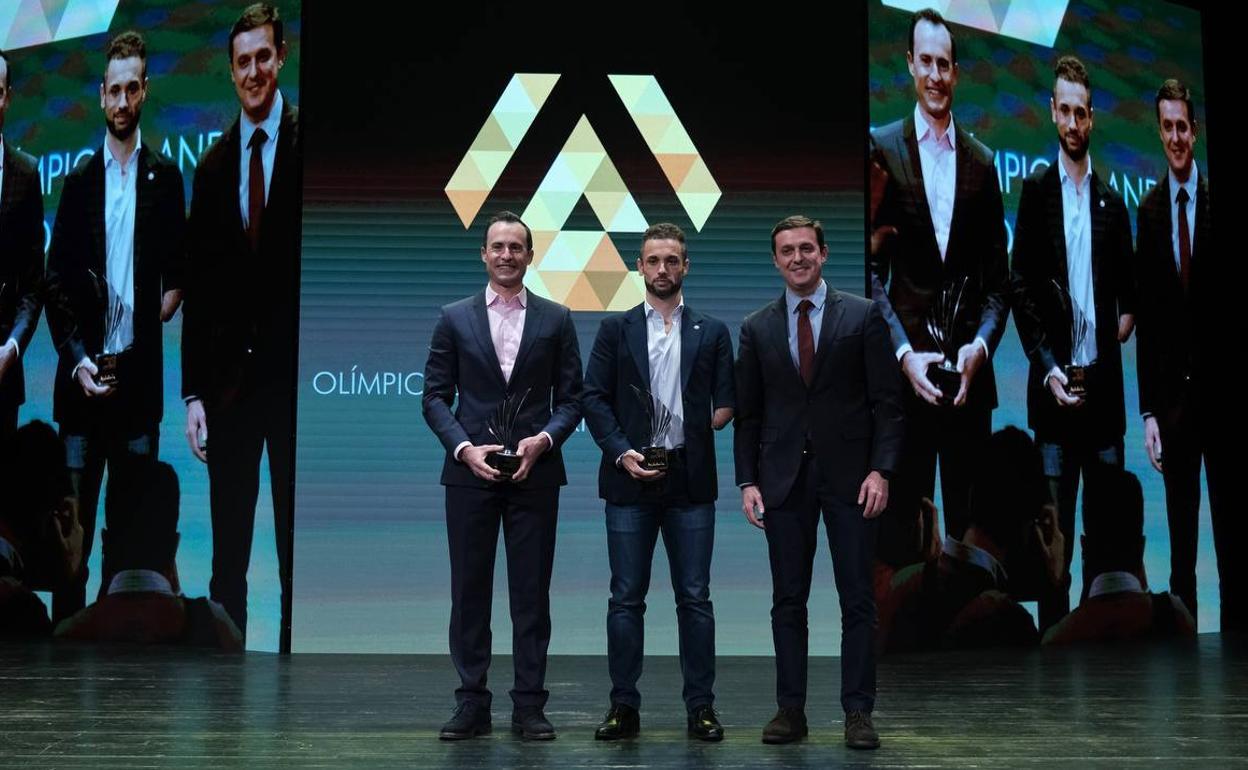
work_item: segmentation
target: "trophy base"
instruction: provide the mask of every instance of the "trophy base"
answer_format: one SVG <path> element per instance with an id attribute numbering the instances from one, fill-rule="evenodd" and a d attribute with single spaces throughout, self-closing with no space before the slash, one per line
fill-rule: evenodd
<path id="1" fill-rule="evenodd" d="M 939 403 L 943 405 L 951 405 L 955 398 L 961 386 L 961 373 L 951 364 L 947 360 L 939 364 L 931 364 L 927 371 L 928 378 L 942 393 Z"/>
<path id="2" fill-rule="evenodd" d="M 495 452 L 488 455 L 486 459 L 487 464 L 499 471 L 498 481 L 510 481 L 519 469 L 522 461 L 520 456 L 508 450 L 499 452 Z"/>
<path id="3" fill-rule="evenodd" d="M 641 464 L 644 469 L 658 471 L 666 471 L 668 468 L 668 450 L 662 446 L 648 446 L 642 448 L 643 460 Z"/>
<path id="4" fill-rule="evenodd" d="M 1075 365 L 1071 364 L 1063 367 L 1063 372 L 1067 380 L 1065 387 L 1066 392 L 1071 396 L 1081 398 L 1087 396 L 1088 382 L 1088 367 L 1083 365 Z"/>
<path id="5" fill-rule="evenodd" d="M 95 362 L 97 372 L 94 378 L 97 384 L 104 386 L 116 386 L 118 379 L 118 354 L 101 354 L 96 357 Z"/>

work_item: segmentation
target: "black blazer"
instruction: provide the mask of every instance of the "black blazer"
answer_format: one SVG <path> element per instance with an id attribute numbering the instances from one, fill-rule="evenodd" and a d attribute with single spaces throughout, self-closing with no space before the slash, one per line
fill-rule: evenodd
<path id="1" fill-rule="evenodd" d="M 599 470 L 599 494 L 605 501 L 622 506 L 641 500 L 643 486 L 614 461 L 628 449 L 638 450 L 650 441 L 650 424 L 633 387 L 650 391 L 648 337 L 644 303 L 624 313 L 609 316 L 601 323 L 586 370 L 583 409 L 588 427 L 603 452 Z M 683 394 L 684 441 L 689 501 L 704 504 L 716 500 L 718 489 L 712 422 L 713 410 L 724 407 L 735 408 L 735 388 L 731 337 L 725 324 L 685 306 L 681 321 L 681 382 Z"/>
<path id="2" fill-rule="evenodd" d="M 487 428 L 490 419 L 508 394 L 519 399 L 528 389 L 528 395 L 516 420 L 516 440 L 547 431 L 554 445 L 537 460 L 526 479 L 515 486 L 524 489 L 566 485 L 566 476 L 560 447 L 579 424 L 582 375 L 578 341 L 568 308 L 530 293 L 520 346 L 509 382 L 504 379 L 491 339 L 483 291 L 443 307 L 434 331 L 424 374 L 423 415 L 447 451 L 440 483 L 447 486 L 489 488 L 491 484 L 476 477 L 467 466 L 452 457 L 453 450 L 464 440 L 477 444 L 497 444 Z M 459 397 L 454 411 L 450 409 Z"/>
<path id="3" fill-rule="evenodd" d="M 34 158 L 5 142 L 3 153 L 3 186 L 0 190 L 0 346 L 10 338 L 16 339 L 23 357 L 32 339 L 43 303 L 41 291 L 44 271 L 44 212 L 39 173 Z M 11 406 L 25 401 L 24 372 L 19 357 L 0 381 L 0 406 Z"/>
<path id="4" fill-rule="evenodd" d="M 297 327 L 302 187 L 301 140 L 297 107 L 284 100 L 267 202 L 262 220 L 259 251 L 254 253 L 244 228 L 239 207 L 240 161 L 240 127 L 238 119 L 204 154 L 195 173 L 188 226 L 190 267 L 183 308 L 182 397 L 199 396 L 210 410 L 233 404 L 245 390 L 265 382 L 293 388 L 297 361 Z"/>
<path id="5" fill-rule="evenodd" d="M 1048 371 L 1071 362 L 1071 311 L 1069 307 L 1068 267 L 1060 174 L 1057 162 L 1032 174 L 1024 182 L 1016 221 L 1011 278 L 1015 320 L 1021 343 L 1030 361 L 1027 383 L 1028 421 L 1038 440 L 1059 442 L 1081 437 L 1103 444 L 1120 440 L 1126 431 L 1121 350 L 1117 337 L 1119 315 L 1136 312 L 1130 223 L 1123 200 L 1093 171 L 1089 185 L 1091 221 L 1091 258 L 1096 327 L 1097 361 L 1084 405 L 1077 410 L 1058 406 L 1044 381 Z"/>
<path id="6" fill-rule="evenodd" d="M 737 485 L 758 484 L 766 507 L 779 506 L 788 495 L 798 472 L 805 443 L 810 441 L 819 460 L 818 467 L 835 495 L 854 505 L 862 482 L 872 469 L 888 477 L 897 469 L 904 436 L 901 379 L 880 303 L 833 290 L 829 286 L 816 353 L 813 383 L 808 389 L 793 362 L 788 342 L 787 311 L 784 295 L 745 318 L 741 329 L 736 367 L 737 399 L 734 444 Z"/>
<path id="7" fill-rule="evenodd" d="M 88 399 L 71 373 L 84 356 L 96 357 L 103 349 L 105 310 L 98 293 L 106 274 L 105 188 L 104 147 L 100 147 L 66 177 L 48 254 L 46 296 L 49 327 L 59 355 L 54 391 L 54 417 L 64 430 L 83 430 L 107 413 L 133 431 L 149 431 L 159 424 L 163 413 L 163 333 L 160 315 L 163 292 L 183 286 L 185 263 L 185 212 L 183 178 L 175 162 L 142 144 L 137 161 L 134 254 L 134 344 L 116 393 L 106 399 Z"/>
<path id="8" fill-rule="evenodd" d="M 1178 404 L 1189 381 L 1210 402 L 1228 395 L 1222 391 L 1232 380 L 1229 371 L 1219 372 L 1229 348 L 1221 347 L 1220 336 L 1226 334 L 1226 303 L 1219 298 L 1232 292 L 1230 277 L 1218 268 L 1212 237 L 1210 195 L 1203 171 L 1198 175 L 1195 222 L 1188 222 L 1194 239 L 1189 294 L 1185 298 L 1175 261 L 1168 172 L 1141 202 L 1137 215 L 1137 257 L 1140 291 L 1140 306 L 1137 319 L 1139 411 L 1164 419 Z"/>
<path id="9" fill-rule="evenodd" d="M 879 301 L 890 330 L 894 352 L 908 341 L 916 352 L 934 352 L 939 349 L 927 330 L 928 313 L 941 288 L 954 280 L 967 279 L 954 336 L 955 349 L 981 336 L 994 353 L 1005 329 L 1008 312 L 1008 270 L 1003 208 L 991 150 L 955 124 L 956 187 L 946 258 L 942 263 L 924 187 L 913 115 L 880 128 L 872 134 L 871 155 L 890 175 L 874 226 L 892 225 L 898 232 L 886 240 L 879 253 L 868 257 L 872 298 Z M 968 407 L 996 408 L 997 396 L 991 355 L 972 381 L 968 395 Z"/>

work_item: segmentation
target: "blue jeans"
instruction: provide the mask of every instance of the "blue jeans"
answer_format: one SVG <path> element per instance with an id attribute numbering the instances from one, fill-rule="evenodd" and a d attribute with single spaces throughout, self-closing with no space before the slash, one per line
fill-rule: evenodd
<path id="1" fill-rule="evenodd" d="M 629 505 L 605 504 L 609 559 L 612 574 L 607 626 L 609 670 L 612 681 L 611 702 L 640 708 L 640 696 L 637 686 L 643 668 L 645 598 L 649 589 L 652 561 L 658 533 L 662 531 L 677 608 L 680 660 L 684 684 L 682 695 L 688 710 L 713 702 L 715 639 L 713 607 L 709 597 L 709 578 L 714 536 L 714 504 L 692 504 L 682 498 Z"/>

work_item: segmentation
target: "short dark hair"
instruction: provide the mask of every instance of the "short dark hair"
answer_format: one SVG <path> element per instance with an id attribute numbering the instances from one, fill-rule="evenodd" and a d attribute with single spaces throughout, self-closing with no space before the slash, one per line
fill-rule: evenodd
<path id="1" fill-rule="evenodd" d="M 3 60 L 6 66 L 6 77 L 4 85 L 7 91 L 13 81 L 13 72 L 12 63 L 6 52 L 2 49 L 0 49 L 0 60 Z"/>
<path id="2" fill-rule="evenodd" d="M 41 536 L 48 518 L 65 498 L 72 496 L 73 492 L 66 460 L 65 446 L 55 430 L 47 422 L 33 421 L 18 429 L 0 453 L 0 488 L 4 488 L 6 500 L 0 507 L 0 518 L 10 526 L 18 538 L 26 542 L 35 541 Z"/>
<path id="3" fill-rule="evenodd" d="M 144 457 L 133 457 L 110 467 L 105 503 L 106 517 L 110 524 L 104 547 L 112 570 L 143 569 L 164 572 L 174 566 L 177 547 L 180 492 L 177 474 L 169 464 Z"/>
<path id="4" fill-rule="evenodd" d="M 677 241 L 681 245 L 681 257 L 687 262 L 687 253 L 686 238 L 682 229 L 673 223 L 662 222 L 649 226 L 642 235 L 641 246 L 644 253 L 644 245 L 647 241 L 668 239 Z"/>
<path id="5" fill-rule="evenodd" d="M 283 42 L 283 26 L 278 9 L 274 6 L 267 3 L 260 2 L 251 5 L 244 9 L 231 28 L 228 43 L 228 53 L 231 61 L 233 57 L 233 41 L 239 34 L 268 25 L 272 26 L 274 46 L 278 50 L 282 49 Z"/>
<path id="6" fill-rule="evenodd" d="M 528 251 L 533 251 L 533 241 L 530 228 L 513 212 L 507 210 L 503 210 L 496 213 L 488 220 L 483 231 L 482 238 L 482 248 L 488 247 L 488 233 L 493 224 L 500 222 L 509 223 L 518 223 L 524 227 L 526 238 L 526 247 Z"/>
<path id="7" fill-rule="evenodd" d="M 1054 68 L 1054 88 L 1058 79 L 1081 85 L 1088 91 L 1088 106 L 1091 107 L 1092 101 L 1092 91 L 1088 74 L 1085 66 L 1077 57 L 1070 55 L 1063 55 L 1057 61 Z"/>
<path id="8" fill-rule="evenodd" d="M 1158 122 L 1160 122 L 1160 102 L 1164 100 L 1181 101 L 1185 104 L 1188 120 L 1193 127 L 1197 125 L 1190 89 L 1179 80 L 1171 78 L 1164 81 L 1155 96 L 1155 106 Z"/>
<path id="9" fill-rule="evenodd" d="M 771 232 L 771 244 L 772 252 L 775 252 L 776 237 L 780 232 L 792 229 L 809 228 L 814 229 L 818 246 L 822 249 L 826 246 L 824 234 L 821 222 L 802 215 L 793 215 L 783 219 L 774 226 Z"/>
<path id="10" fill-rule="evenodd" d="M 1008 426 L 992 434 L 984 445 L 979 459 L 980 464 L 972 483 L 969 496 L 968 519 L 971 524 L 991 537 L 996 544 L 1007 552 L 1015 550 L 1021 546 L 1026 525 L 1037 517 L 1048 500 L 1048 491 L 1040 451 L 1027 433 L 1014 426 Z"/>
<path id="11" fill-rule="evenodd" d="M 115 59 L 127 59 L 133 57 L 139 58 L 143 65 L 142 72 L 143 77 L 146 78 L 146 46 L 145 41 L 141 34 L 133 30 L 127 30 L 117 35 L 110 40 L 105 51 L 105 69 L 107 70 L 108 63 Z"/>
<path id="12" fill-rule="evenodd" d="M 933 8 L 926 8 L 918 11 L 913 14 L 910 21 L 906 45 L 906 52 L 913 55 L 914 37 L 914 31 L 920 21 L 926 21 L 935 25 L 944 27 L 950 36 L 951 46 L 950 54 L 952 59 L 952 63 L 957 64 L 956 38 L 948 24 L 941 14 Z"/>
<path id="13" fill-rule="evenodd" d="M 1144 543 L 1144 507 L 1142 490 L 1138 478 L 1129 471 L 1110 466 L 1100 466 L 1085 475 L 1084 517 L 1085 555 L 1089 578 L 1105 572 L 1118 571 L 1134 572 L 1142 568 Z"/>

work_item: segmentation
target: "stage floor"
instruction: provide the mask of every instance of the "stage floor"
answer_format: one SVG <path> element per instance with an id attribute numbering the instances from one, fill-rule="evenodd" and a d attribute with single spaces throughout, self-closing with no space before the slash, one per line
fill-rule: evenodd
<path id="1" fill-rule="evenodd" d="M 727 732 L 723 744 L 702 744 L 685 739 L 677 659 L 668 657 L 649 659 L 643 680 L 642 737 L 614 745 L 592 741 L 593 729 L 607 707 L 608 681 L 604 657 L 553 657 L 550 662 L 548 715 L 560 733 L 553 743 L 525 743 L 508 733 L 510 660 L 496 658 L 495 734 L 462 743 L 439 742 L 435 731 L 452 711 L 455 676 L 445 656 L 331 655 L 196 655 L 183 650 L 0 644 L 0 767 L 377 767 L 384 766 L 477 768 L 541 767 L 720 768 L 875 766 L 885 767 L 1178 766 L 1222 767 L 1248 764 L 1248 644 L 1205 634 L 1193 645 L 1083 648 L 1078 650 L 984 651 L 890 657 L 881 662 L 876 720 L 884 748 L 864 755 L 844 748 L 838 699 L 839 659 L 818 657 L 810 664 L 810 739 L 791 746 L 764 746 L 760 731 L 774 711 L 772 660 L 764 657 L 722 658 L 718 661 L 717 705 Z"/>

